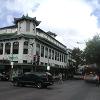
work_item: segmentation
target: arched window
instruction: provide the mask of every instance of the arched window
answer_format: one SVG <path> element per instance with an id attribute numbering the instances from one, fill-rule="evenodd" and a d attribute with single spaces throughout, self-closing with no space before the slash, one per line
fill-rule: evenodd
<path id="1" fill-rule="evenodd" d="M 5 44 L 5 54 L 10 54 L 11 43 L 9 42 Z"/>
<path id="2" fill-rule="evenodd" d="M 0 43 L 0 55 L 4 54 L 3 53 L 3 43 Z"/>
<path id="3" fill-rule="evenodd" d="M 13 54 L 18 54 L 19 50 L 19 42 L 14 42 L 13 45 Z"/>
<path id="4" fill-rule="evenodd" d="M 28 54 L 28 41 L 25 41 L 24 43 L 23 50 L 23 54 Z"/>

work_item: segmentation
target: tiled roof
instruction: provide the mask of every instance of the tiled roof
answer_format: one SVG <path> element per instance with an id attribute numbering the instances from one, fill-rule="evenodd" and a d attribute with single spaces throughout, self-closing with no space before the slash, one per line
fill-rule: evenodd
<path id="1" fill-rule="evenodd" d="M 39 28 L 36 28 L 37 31 L 41 32 L 46 33 L 45 31 Z"/>
<path id="2" fill-rule="evenodd" d="M 52 36 L 53 34 L 56 38 L 57 35 L 54 33 L 50 31 L 49 31 L 46 33 Z"/>

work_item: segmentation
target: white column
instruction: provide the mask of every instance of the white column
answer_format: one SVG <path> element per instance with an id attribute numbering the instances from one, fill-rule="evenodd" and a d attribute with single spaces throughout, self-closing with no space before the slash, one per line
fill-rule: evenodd
<path id="1" fill-rule="evenodd" d="M 3 55 L 5 55 L 5 41 L 3 44 Z"/>
<path id="2" fill-rule="evenodd" d="M 44 59 L 45 57 L 45 45 L 44 47 Z"/>
<path id="3" fill-rule="evenodd" d="M 13 52 L 13 42 L 11 42 L 10 54 L 14 53 Z"/>
<path id="4" fill-rule="evenodd" d="M 20 40 L 19 43 L 19 52 L 18 61 L 19 59 L 18 63 L 23 63 L 23 46 L 24 40 Z"/>

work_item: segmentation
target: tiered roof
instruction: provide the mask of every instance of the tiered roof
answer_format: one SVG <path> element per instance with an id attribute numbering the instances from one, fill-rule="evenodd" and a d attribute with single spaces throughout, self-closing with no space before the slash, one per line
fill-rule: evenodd
<path id="1" fill-rule="evenodd" d="M 38 21 L 37 22 L 36 17 L 32 18 L 27 15 L 28 16 L 24 16 L 24 15 L 20 18 L 14 18 L 14 23 L 16 24 L 20 21 L 25 20 L 29 20 L 35 23 L 37 27 L 41 22 L 42 21 Z"/>

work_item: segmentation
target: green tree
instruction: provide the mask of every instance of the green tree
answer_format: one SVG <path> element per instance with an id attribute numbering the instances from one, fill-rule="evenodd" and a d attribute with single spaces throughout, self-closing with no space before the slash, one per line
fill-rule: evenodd
<path id="1" fill-rule="evenodd" d="M 76 67 L 77 69 L 78 65 L 83 64 L 83 51 L 78 48 L 74 48 L 72 51 L 72 58 L 75 59 L 76 63 Z"/>
<path id="2" fill-rule="evenodd" d="M 92 39 L 87 42 L 86 43 L 86 47 L 84 51 L 84 54 L 86 59 L 86 63 L 89 64 L 95 63 L 100 64 L 100 36 L 98 35 L 97 35 L 92 38 L 94 39 Z"/>

